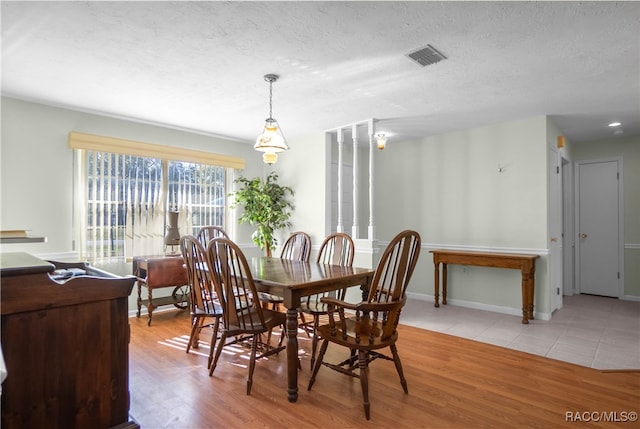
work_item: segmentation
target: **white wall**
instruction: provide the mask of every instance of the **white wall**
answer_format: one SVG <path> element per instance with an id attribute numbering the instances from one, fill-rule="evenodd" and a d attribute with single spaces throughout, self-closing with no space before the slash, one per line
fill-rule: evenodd
<path id="1" fill-rule="evenodd" d="M 409 290 L 412 294 L 433 296 L 433 261 L 429 249 L 444 247 L 532 253 L 540 254 L 536 268 L 536 312 L 548 313 L 548 283 L 546 262 L 547 244 L 547 153 L 546 118 L 541 116 L 439 135 L 409 142 L 388 142 L 386 150 L 376 153 L 376 217 L 377 237 L 384 243 L 401 230 L 409 228 L 419 231 L 423 240 L 423 248 L 418 268 Z M 519 271 L 451 265 L 449 269 L 449 299 L 454 302 L 518 314 L 521 310 L 521 279 Z M 498 172 L 498 165 L 503 166 L 503 173 Z"/>
<path id="2" fill-rule="evenodd" d="M 536 270 L 536 309 L 544 312 L 547 278 L 545 257 L 547 228 L 545 116 L 439 135 L 409 142 L 390 142 L 384 151 L 376 151 L 375 198 L 377 238 L 383 246 L 400 230 L 412 227 L 421 233 L 424 245 L 418 269 L 410 286 L 411 294 L 427 297 L 433 294 L 433 266 L 429 248 L 444 246 L 505 250 L 539 251 L 542 255 Z M 279 156 L 278 163 L 271 167 L 265 165 L 250 145 L 172 129 L 45 106 L 2 97 L 1 206 L 0 228 L 5 229 L 28 229 L 48 236 L 48 243 L 3 245 L 2 251 L 26 251 L 38 255 L 73 254 L 72 195 L 73 152 L 67 148 L 67 133 L 72 130 L 167 145 L 173 145 L 243 157 L 247 160 L 247 170 L 237 173 L 248 177 L 263 176 L 274 168 L 280 176 L 280 183 L 295 188 L 295 207 L 291 231 L 301 229 L 309 232 L 316 248 L 326 234 L 326 145 L 324 132 L 320 132 L 290 141 L 291 150 Z M 513 270 L 450 266 L 450 299 L 511 309 L 516 315 L 520 307 L 520 274 Z M 251 226 L 234 224 L 234 239 L 243 247 L 251 247 Z M 281 231 L 280 239 L 284 238 L 290 231 Z M 498 163 L 506 169 L 498 174 Z"/>
<path id="3" fill-rule="evenodd" d="M 307 232 L 312 238 L 312 249 L 316 250 L 326 236 L 325 225 L 326 216 L 325 209 L 326 181 L 326 155 L 324 133 L 320 133 L 310 134 L 289 142 L 290 150 L 280 155 L 275 168 L 278 173 L 280 184 L 292 187 L 295 191 L 294 201 L 295 209 L 291 218 L 292 226 L 289 230 L 278 231 L 279 244 L 282 244 L 290 232 L 301 230 Z"/>

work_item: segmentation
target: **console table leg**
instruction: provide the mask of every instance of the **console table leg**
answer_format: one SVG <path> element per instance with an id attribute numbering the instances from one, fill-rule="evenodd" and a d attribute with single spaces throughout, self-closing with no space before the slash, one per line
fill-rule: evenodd
<path id="1" fill-rule="evenodd" d="M 522 277 L 522 310 L 523 314 L 522 323 L 527 325 L 529 322 L 528 315 L 529 305 L 528 300 L 529 295 L 528 291 L 528 287 L 525 274 L 523 272 Z"/>
<path id="2" fill-rule="evenodd" d="M 527 316 L 529 320 L 534 320 L 534 292 L 535 284 L 534 277 L 534 273 L 535 272 L 531 271 L 527 273 L 526 278 L 528 293 L 527 297 L 528 299 L 528 305 L 527 312 L 528 312 Z"/>
<path id="3" fill-rule="evenodd" d="M 437 262 L 435 263 L 434 264 L 434 305 L 435 307 L 439 307 L 439 291 L 440 287 L 439 272 L 439 263 Z"/>
<path id="4" fill-rule="evenodd" d="M 443 286 L 442 297 L 442 301 L 443 305 L 447 305 L 447 276 L 448 278 L 447 271 L 447 263 L 443 263 L 443 271 L 442 278 L 443 276 L 442 282 Z"/>

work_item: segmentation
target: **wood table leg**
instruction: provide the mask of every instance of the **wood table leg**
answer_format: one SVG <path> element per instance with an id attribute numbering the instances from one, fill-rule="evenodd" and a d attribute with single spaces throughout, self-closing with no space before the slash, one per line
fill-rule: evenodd
<path id="1" fill-rule="evenodd" d="M 297 383 L 298 373 L 298 343 L 297 338 L 298 318 L 298 314 L 296 309 L 287 308 L 287 316 L 286 327 L 287 341 L 286 346 L 287 362 L 288 398 L 289 402 L 296 402 L 298 397 L 298 387 Z"/>
<path id="2" fill-rule="evenodd" d="M 439 263 L 437 262 L 435 263 L 434 264 L 434 305 L 435 307 L 439 307 L 439 291 L 440 287 L 439 272 Z"/>
<path id="3" fill-rule="evenodd" d="M 448 278 L 447 271 L 447 263 L 443 263 L 442 286 L 443 284 L 442 293 L 442 301 L 443 305 L 447 305 L 447 276 Z"/>
<path id="4" fill-rule="evenodd" d="M 534 320 L 534 292 L 535 286 L 534 275 L 534 271 L 532 268 L 527 274 L 528 296 L 527 295 L 528 301 L 528 306 L 527 310 L 528 312 L 527 316 L 529 320 Z"/>
<path id="5" fill-rule="evenodd" d="M 528 300 L 529 295 L 527 277 L 525 272 L 523 270 L 522 275 L 522 287 L 521 285 L 522 293 L 522 324 L 529 324 L 528 314 L 529 306 L 529 298 Z"/>
<path id="6" fill-rule="evenodd" d="M 154 306 L 152 302 L 152 292 L 153 288 L 149 287 L 147 287 L 148 295 L 148 302 L 147 306 L 148 314 L 148 319 L 147 323 L 149 327 L 150 326 L 152 322 L 152 314 L 155 307 Z"/>

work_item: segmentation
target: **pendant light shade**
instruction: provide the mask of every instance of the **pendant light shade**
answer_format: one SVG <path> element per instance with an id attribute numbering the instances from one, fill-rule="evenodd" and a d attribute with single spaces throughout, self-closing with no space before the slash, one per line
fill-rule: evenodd
<path id="1" fill-rule="evenodd" d="M 264 152 L 263 157 L 264 162 L 268 164 L 274 164 L 277 160 L 277 153 L 282 152 L 289 149 L 281 129 L 276 119 L 273 118 L 272 113 L 272 85 L 278 78 L 278 76 L 273 74 L 268 74 L 264 76 L 265 81 L 269 82 L 269 116 L 265 121 L 264 127 L 262 133 L 257 137 L 254 149 L 261 152 Z"/>
<path id="2" fill-rule="evenodd" d="M 254 147 L 257 151 L 268 152 L 281 152 L 289 149 L 287 144 L 281 131 L 278 123 L 276 119 L 269 117 L 271 118 L 266 119 L 263 131 L 256 140 Z"/>

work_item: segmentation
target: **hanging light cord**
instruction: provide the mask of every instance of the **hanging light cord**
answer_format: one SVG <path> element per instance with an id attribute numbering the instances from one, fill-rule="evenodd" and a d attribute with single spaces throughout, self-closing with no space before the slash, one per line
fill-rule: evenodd
<path id="1" fill-rule="evenodd" d="M 273 119 L 272 116 L 272 88 L 273 80 L 271 79 L 269 79 L 269 90 L 270 94 L 269 99 L 269 119 Z"/>

